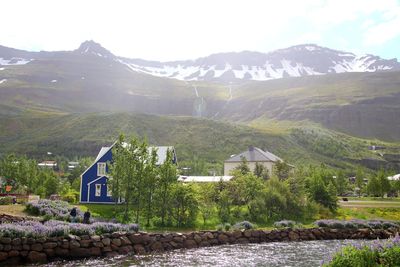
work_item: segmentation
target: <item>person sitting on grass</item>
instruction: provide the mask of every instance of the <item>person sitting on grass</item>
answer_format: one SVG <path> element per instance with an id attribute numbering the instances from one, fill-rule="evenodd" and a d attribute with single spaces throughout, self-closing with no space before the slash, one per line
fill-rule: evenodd
<path id="1" fill-rule="evenodd" d="M 76 219 L 77 213 L 77 207 L 75 207 L 77 206 L 73 207 L 70 213 L 71 218 L 71 222 L 74 223 L 75 223 L 77 218 Z"/>
<path id="2" fill-rule="evenodd" d="M 84 213 L 83 219 L 83 223 L 85 224 L 89 224 L 90 222 L 90 217 L 91 215 L 89 209 Z"/>

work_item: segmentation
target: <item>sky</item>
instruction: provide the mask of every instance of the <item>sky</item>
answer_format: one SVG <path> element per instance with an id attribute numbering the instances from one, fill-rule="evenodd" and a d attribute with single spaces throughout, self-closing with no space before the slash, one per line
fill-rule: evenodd
<path id="1" fill-rule="evenodd" d="M 253 51 L 266 52 L 299 44 L 312 43 L 335 49 L 353 52 L 357 54 L 374 54 L 386 58 L 400 58 L 400 0 L 281 0 L 277 1 L 261 0 L 141 0 L 95 0 L 1 0 L 0 45 L 32 51 L 74 50 L 85 40 L 94 40 L 118 56 L 163 61 L 193 59 L 214 53 L 249 50 Z"/>

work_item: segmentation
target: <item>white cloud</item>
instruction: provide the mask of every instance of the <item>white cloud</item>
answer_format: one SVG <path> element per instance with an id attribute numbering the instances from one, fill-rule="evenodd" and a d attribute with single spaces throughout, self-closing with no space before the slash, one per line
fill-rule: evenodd
<path id="1" fill-rule="evenodd" d="M 364 45 L 369 46 L 375 46 L 382 45 L 391 40 L 397 37 L 400 37 L 400 6 L 396 9 L 391 10 L 391 14 L 389 19 L 380 23 L 378 23 L 367 29 L 364 35 Z"/>
<path id="2" fill-rule="evenodd" d="M 223 51 L 257 50 L 266 51 L 298 43 L 327 43 L 325 36 L 329 34 L 339 34 L 331 30 L 340 25 L 360 19 L 368 21 L 368 16 L 377 12 L 386 14 L 390 19 L 394 16 L 390 13 L 399 3 L 395 0 L 355 0 L 351 1 L 337 0 L 272 1 L 254 0 L 220 0 L 216 1 L 208 0 L 197 1 L 187 0 L 154 0 L 140 1 L 118 0 L 101 1 L 89 0 L 82 1 L 76 0 L 2 0 L 2 22 L 0 28 L 2 35 L 1 44 L 24 49 L 33 48 L 47 50 L 71 50 L 77 48 L 82 41 L 92 39 L 100 43 L 117 55 L 150 59 L 171 60 L 193 58 Z M 395 31 L 394 26 L 382 26 L 393 35 Z M 370 28 L 369 36 L 376 36 L 374 29 Z"/>

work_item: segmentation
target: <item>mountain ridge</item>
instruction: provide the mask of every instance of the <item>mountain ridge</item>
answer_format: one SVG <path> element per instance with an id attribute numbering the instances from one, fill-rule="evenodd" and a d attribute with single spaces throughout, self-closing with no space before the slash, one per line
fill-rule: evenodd
<path id="1" fill-rule="evenodd" d="M 354 53 L 337 50 L 312 44 L 302 44 L 265 53 L 250 51 L 215 53 L 205 57 L 201 57 L 193 60 L 170 61 L 162 62 L 135 58 L 119 57 L 92 40 L 81 43 L 79 48 L 72 51 L 32 52 L 0 46 L 0 65 L 20 65 L 27 64 L 33 60 L 51 57 L 58 53 L 73 53 L 77 54 L 103 57 L 121 64 L 133 71 L 159 77 L 170 78 L 186 81 L 214 81 L 226 83 L 250 80 L 262 81 L 290 77 L 297 77 L 348 72 L 371 72 L 393 70 L 400 70 L 400 63 L 395 59 L 384 59 L 378 56 L 369 54 L 358 56 Z"/>

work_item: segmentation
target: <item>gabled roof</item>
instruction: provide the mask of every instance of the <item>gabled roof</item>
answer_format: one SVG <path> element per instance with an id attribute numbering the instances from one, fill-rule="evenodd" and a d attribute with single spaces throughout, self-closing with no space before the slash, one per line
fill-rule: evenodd
<path id="1" fill-rule="evenodd" d="M 105 153 L 106 155 L 106 153 L 112 146 L 110 147 L 102 147 L 97 156 L 95 160 L 96 163 Z"/>
<path id="2" fill-rule="evenodd" d="M 232 156 L 231 158 L 226 160 L 225 162 L 240 162 L 243 160 L 240 158 L 244 157 L 248 162 L 274 162 L 283 161 L 282 159 L 275 155 L 270 152 L 261 150 L 260 148 L 254 147 L 249 147 L 249 149 L 237 155 Z"/>

